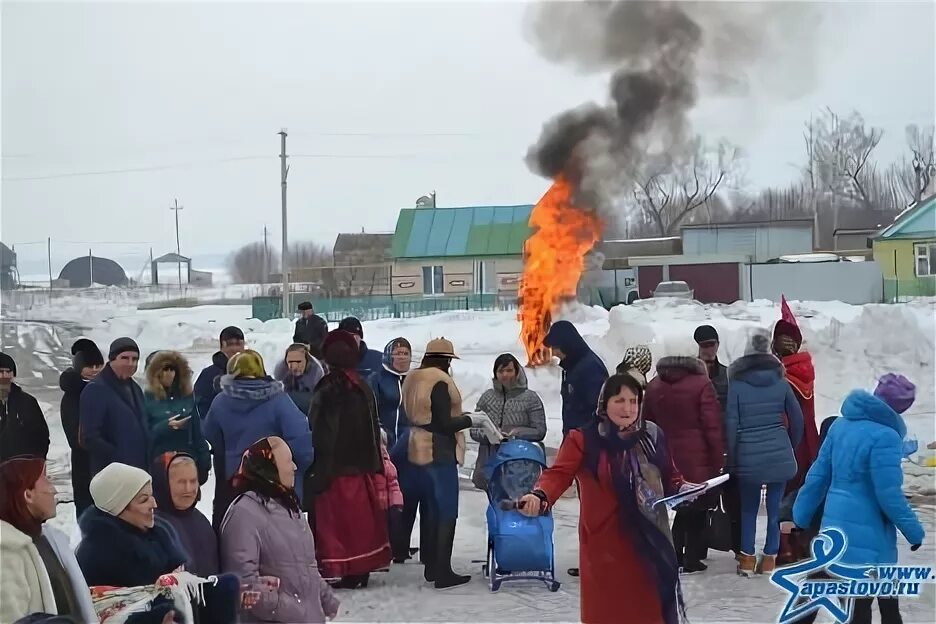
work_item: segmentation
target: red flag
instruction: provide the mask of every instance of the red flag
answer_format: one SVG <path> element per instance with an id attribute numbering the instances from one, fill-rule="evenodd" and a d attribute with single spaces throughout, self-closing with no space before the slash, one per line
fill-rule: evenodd
<path id="1" fill-rule="evenodd" d="M 792 312 L 784 295 L 781 295 L 781 319 L 794 327 L 798 329 L 798 324 L 796 318 Z"/>

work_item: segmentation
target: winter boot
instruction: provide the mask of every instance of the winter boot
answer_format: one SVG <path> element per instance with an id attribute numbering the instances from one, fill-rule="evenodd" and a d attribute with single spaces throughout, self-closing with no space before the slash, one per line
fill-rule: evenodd
<path id="1" fill-rule="evenodd" d="M 753 576 L 755 572 L 756 562 L 756 556 L 748 554 L 742 552 L 739 557 L 739 560 L 737 570 L 738 575 L 749 577 Z"/>
<path id="2" fill-rule="evenodd" d="M 456 524 L 455 520 L 439 523 L 437 530 L 436 553 L 436 564 L 433 571 L 435 588 L 441 590 L 459 586 L 468 583 L 472 577 L 468 575 L 459 575 L 454 573 L 451 566 L 451 559 L 453 550 Z"/>
<path id="3" fill-rule="evenodd" d="M 579 577 L 580 575 L 580 569 L 576 567 L 575 567 L 567 569 L 567 573 L 568 575 L 574 577 Z"/>
<path id="4" fill-rule="evenodd" d="M 438 527 L 427 519 L 420 522 L 420 559 L 424 566 L 424 577 L 425 581 L 430 583 L 435 581 L 435 569 L 437 561 L 438 541 Z"/>
<path id="5" fill-rule="evenodd" d="M 755 574 L 771 574 L 776 569 L 777 561 L 777 555 L 768 555 L 764 554 L 758 561 L 755 567 Z"/>
<path id="6" fill-rule="evenodd" d="M 776 558 L 776 563 L 782 566 L 791 564 L 796 562 L 796 555 L 794 552 L 794 546 L 791 534 L 780 534 L 780 541 L 779 552 Z"/>

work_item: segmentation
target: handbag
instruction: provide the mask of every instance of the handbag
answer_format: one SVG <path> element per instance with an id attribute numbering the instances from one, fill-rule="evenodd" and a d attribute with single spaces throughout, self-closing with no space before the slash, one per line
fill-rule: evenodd
<path id="1" fill-rule="evenodd" d="M 732 531 L 730 515 L 725 511 L 723 496 L 719 496 L 718 505 L 713 509 L 706 511 L 706 520 L 703 535 L 704 541 L 708 548 L 715 550 L 726 552 L 732 550 Z"/>

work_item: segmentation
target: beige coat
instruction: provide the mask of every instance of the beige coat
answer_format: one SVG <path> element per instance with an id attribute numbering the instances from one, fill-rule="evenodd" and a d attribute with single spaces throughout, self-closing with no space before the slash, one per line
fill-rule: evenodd
<path id="1" fill-rule="evenodd" d="M 38 612 L 58 614 L 50 579 L 38 551 L 30 537 L 4 521 L 0 520 L 0 599 L 0 623 L 9 624 L 29 614 Z"/>

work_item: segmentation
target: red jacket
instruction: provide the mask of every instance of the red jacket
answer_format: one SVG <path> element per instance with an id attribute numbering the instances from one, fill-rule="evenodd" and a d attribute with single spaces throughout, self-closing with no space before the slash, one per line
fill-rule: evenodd
<path id="1" fill-rule="evenodd" d="M 814 387 L 815 379 L 815 372 L 811 356 L 808 352 L 801 351 L 783 358 L 786 377 L 792 388 L 801 408 L 803 415 L 804 432 L 800 443 L 795 450 L 795 456 L 797 464 L 797 472 L 795 477 L 787 483 L 786 494 L 795 491 L 801 487 L 810 468 L 817 457 L 820 445 L 819 434 L 816 423 Z"/>
<path id="2" fill-rule="evenodd" d="M 664 431 L 675 464 L 686 480 L 697 483 L 716 476 L 724 465 L 724 442 L 722 413 L 715 390 L 708 376 L 704 363 L 696 358 L 686 357 L 664 357 L 657 364 L 658 375 L 648 385 L 644 399 L 643 414 L 646 419 L 656 423 Z"/>

